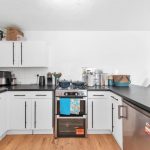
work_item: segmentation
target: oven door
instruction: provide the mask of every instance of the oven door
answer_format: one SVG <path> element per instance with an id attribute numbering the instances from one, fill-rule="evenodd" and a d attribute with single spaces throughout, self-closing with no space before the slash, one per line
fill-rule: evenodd
<path id="1" fill-rule="evenodd" d="M 86 118 L 84 117 L 62 117 L 58 116 L 60 117 L 57 116 L 57 137 L 85 137 L 86 133 Z"/>
<path id="2" fill-rule="evenodd" d="M 67 117 L 71 116 L 69 117 L 74 116 L 82 116 L 87 114 L 87 97 L 75 97 L 72 99 L 77 99 L 75 98 L 80 99 L 80 111 L 78 115 L 72 114 Z M 66 115 L 61 115 L 60 112 L 60 97 L 56 97 L 55 112 L 56 115 L 64 116 Z"/>

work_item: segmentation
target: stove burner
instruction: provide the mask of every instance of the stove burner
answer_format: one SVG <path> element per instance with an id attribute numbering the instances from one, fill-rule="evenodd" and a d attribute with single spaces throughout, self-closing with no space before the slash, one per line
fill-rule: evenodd
<path id="1" fill-rule="evenodd" d="M 85 82 L 80 81 L 76 81 L 74 82 L 70 82 L 70 86 L 69 86 L 65 88 L 59 85 L 57 89 L 62 90 L 74 90 L 72 89 L 79 90 L 77 89 L 81 90 L 85 90 L 86 88 L 85 84 L 83 83 Z"/>
<path id="2" fill-rule="evenodd" d="M 85 85 L 81 85 L 77 86 L 78 85 L 73 85 L 73 89 L 86 89 L 86 86 Z"/>

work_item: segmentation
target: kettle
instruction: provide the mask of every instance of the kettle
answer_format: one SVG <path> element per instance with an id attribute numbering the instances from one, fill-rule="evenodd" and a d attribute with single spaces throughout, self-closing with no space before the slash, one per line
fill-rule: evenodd
<path id="1" fill-rule="evenodd" d="M 39 86 L 45 86 L 45 76 L 40 76 L 39 79 Z"/>

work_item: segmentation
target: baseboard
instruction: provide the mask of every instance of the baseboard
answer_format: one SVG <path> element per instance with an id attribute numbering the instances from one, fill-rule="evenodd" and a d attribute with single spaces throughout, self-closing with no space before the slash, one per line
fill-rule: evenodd
<path id="1" fill-rule="evenodd" d="M 87 132 L 87 134 L 111 134 L 113 133 L 109 130 L 105 130 L 95 129 L 88 129 Z"/>
<path id="2" fill-rule="evenodd" d="M 7 133 L 7 135 L 13 135 L 26 134 L 32 134 L 32 130 L 8 130 Z"/>
<path id="3" fill-rule="evenodd" d="M 9 130 L 7 133 L 7 135 L 13 135 L 26 134 L 53 134 L 53 129 L 45 129 L 47 130 L 44 129 L 42 130 Z"/>
<path id="4" fill-rule="evenodd" d="M 7 132 L 3 133 L 0 137 L 0 142 L 7 134 Z"/>
<path id="5" fill-rule="evenodd" d="M 33 130 L 33 134 L 53 134 L 53 129 L 46 129 L 48 130 L 42 129 L 44 130 Z"/>

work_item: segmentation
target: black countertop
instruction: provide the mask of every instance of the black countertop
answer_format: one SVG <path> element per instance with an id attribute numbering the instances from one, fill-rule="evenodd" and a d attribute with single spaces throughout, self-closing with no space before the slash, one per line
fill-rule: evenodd
<path id="1" fill-rule="evenodd" d="M 44 86 L 40 86 L 36 84 L 23 84 L 21 85 L 10 86 L 6 87 L 8 88 L 8 91 L 54 91 L 56 88 L 57 87 L 53 85 L 51 86 L 46 86 L 48 85 Z"/>
<path id="2" fill-rule="evenodd" d="M 100 86 L 94 87 L 87 87 L 87 90 L 90 91 L 111 91 L 118 95 L 122 97 L 127 101 L 149 112 L 150 112 L 150 87 L 144 87 L 135 85 L 131 85 L 128 87 L 110 87 L 106 86 L 104 87 Z M 0 93 L 7 91 L 54 91 L 56 88 L 56 86 L 44 86 L 44 87 L 34 84 L 29 84 L 27 85 L 18 85 L 14 86 L 2 87 L 0 89 Z"/>
<path id="3" fill-rule="evenodd" d="M 106 90 L 104 89 L 111 91 L 116 94 L 122 97 L 123 97 L 123 99 L 139 107 L 140 108 L 144 109 L 146 111 L 150 112 L 150 87 L 146 87 L 134 85 L 130 85 L 129 87 L 91 87 L 93 88 L 89 87 L 86 89 L 89 91 L 99 91 Z"/>
<path id="4" fill-rule="evenodd" d="M 150 87 L 145 87 L 139 86 L 131 85 L 128 87 L 110 87 L 110 90 L 115 93 L 124 98 L 124 100 L 125 100 L 139 107 L 140 108 L 144 109 L 144 110 L 149 112 L 150 114 Z"/>
<path id="5" fill-rule="evenodd" d="M 8 89 L 4 87 L 0 87 L 0 93 L 7 91 Z"/>

